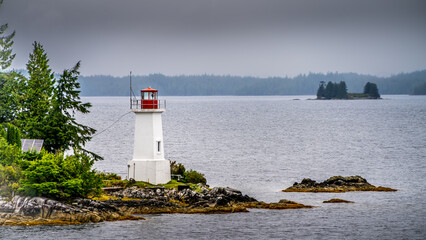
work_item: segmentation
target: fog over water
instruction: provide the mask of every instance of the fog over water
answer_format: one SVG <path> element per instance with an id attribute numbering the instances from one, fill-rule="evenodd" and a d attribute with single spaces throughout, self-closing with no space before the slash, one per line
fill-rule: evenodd
<path id="1" fill-rule="evenodd" d="M 78 60 L 82 60 L 82 75 L 110 74 L 117 76 L 125 76 L 130 72 L 141 75 L 156 73 L 169 75 L 192 74 L 205 74 L 251 76 L 291 76 L 311 72 L 353 72 L 383 76 L 426 69 L 426 2 L 422 0 L 361 0 L 357 1 L 337 0 L 293 0 L 285 1 L 271 0 L 267 1 L 251 0 L 184 0 L 180 1 L 166 0 L 152 1 L 121 0 L 78 0 L 68 1 L 46 0 L 5 0 L 0 10 L 0 23 L 9 23 L 9 31 L 16 30 L 14 50 L 17 54 L 13 68 L 24 68 L 34 41 L 42 43 L 47 51 L 53 69 L 58 72 L 73 66 Z"/>

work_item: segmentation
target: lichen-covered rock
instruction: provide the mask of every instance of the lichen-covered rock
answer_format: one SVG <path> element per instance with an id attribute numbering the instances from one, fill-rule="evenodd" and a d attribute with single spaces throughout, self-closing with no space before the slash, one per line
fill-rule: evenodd
<path id="1" fill-rule="evenodd" d="M 119 200 L 109 200 L 109 202 L 117 206 L 120 202 L 122 206 L 130 206 L 134 207 L 135 205 L 146 206 L 165 207 L 186 205 L 187 206 L 225 206 L 240 202 L 248 202 L 257 201 L 255 199 L 243 194 L 238 190 L 227 187 L 216 187 L 211 190 L 203 187 L 201 193 L 190 189 L 184 189 L 180 191 L 176 189 L 167 189 L 139 188 L 134 186 L 133 187 L 112 193 L 112 196 L 122 199 L 124 198 L 133 199 L 139 199 L 133 202 L 127 201 L 122 202 Z"/>
<path id="2" fill-rule="evenodd" d="M 142 188 L 134 187 L 113 193 L 114 196 L 122 199 L 113 199 L 106 201 L 110 204 L 122 209 L 126 208 L 130 212 L 142 214 L 157 213 L 215 213 L 236 212 L 247 211 L 246 208 L 288 209 L 291 208 L 301 208 L 307 206 L 283 199 L 280 203 L 270 203 L 259 202 L 255 199 L 241 193 L 241 191 L 227 187 L 216 187 L 210 190 L 204 188 L 201 192 L 197 192 L 190 189 L 184 189 L 180 191 L 173 189 L 163 189 L 161 193 L 155 193 L 149 188 L 142 189 Z M 136 200 L 128 201 L 123 199 L 125 197 Z"/>
<path id="3" fill-rule="evenodd" d="M 70 204 L 65 203 L 41 197 L 30 197 L 16 196 L 10 201 L 4 201 L 0 203 L 0 225 L 28 225 L 51 224 L 74 224 L 90 222 L 110 221 L 127 219 L 135 219 L 124 214 L 117 208 L 104 202 L 101 202 L 89 199 L 77 199 Z"/>
<path id="4" fill-rule="evenodd" d="M 396 191 L 398 190 L 385 187 L 376 187 L 368 183 L 366 179 L 359 176 L 350 176 L 346 177 L 338 176 L 334 176 L 320 183 L 318 183 L 315 181 L 308 178 L 303 179 L 301 183 L 294 183 L 292 187 L 290 187 L 281 191 L 286 192 L 336 192 L 359 191 Z"/>
<path id="5" fill-rule="evenodd" d="M 286 200 L 282 200 L 278 203 L 269 203 L 259 202 L 255 199 L 243 194 L 238 190 L 226 187 L 217 187 L 210 190 L 206 188 L 201 187 L 201 192 L 194 191 L 190 189 L 184 189 L 180 191 L 176 189 L 165 189 L 164 187 L 144 188 L 132 187 L 114 192 L 104 201 L 98 201 L 90 199 L 76 199 L 69 203 L 65 203 L 41 197 L 26 197 L 16 196 L 10 201 L 0 201 L 0 225 L 17 225 L 64 224 L 77 224 L 89 222 L 144 219 L 130 215 L 132 214 L 144 214 L 177 213 L 192 214 L 196 213 L 209 214 L 243 212 L 248 212 L 247 208 L 283 209 L 306 208 L 312 207 Z"/>
<path id="6" fill-rule="evenodd" d="M 281 209 L 312 208 L 308 206 L 287 200 L 282 200 L 278 203 L 268 203 L 260 202 L 255 199 L 241 193 L 241 191 L 227 187 L 216 187 L 210 190 L 206 188 L 199 192 L 194 191 L 190 189 L 184 189 L 180 191 L 173 189 L 164 189 L 160 192 L 153 192 L 151 188 L 142 188 L 132 187 L 112 194 L 121 199 L 112 199 L 105 201 L 109 204 L 113 205 L 122 210 L 136 214 L 171 213 L 183 213 L 187 214 L 196 213 L 221 213 L 246 212 L 248 208 Z M 130 201 L 124 198 L 132 199 Z"/>

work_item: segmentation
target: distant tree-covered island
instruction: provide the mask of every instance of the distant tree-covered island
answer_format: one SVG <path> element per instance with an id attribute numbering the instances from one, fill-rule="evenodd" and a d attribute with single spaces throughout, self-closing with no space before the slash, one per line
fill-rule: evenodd
<path id="1" fill-rule="evenodd" d="M 409 73 L 402 73 L 386 77 L 373 76 L 354 73 L 317 73 L 301 74 L 297 76 L 289 77 L 260 77 L 219 75 L 191 75 L 167 76 L 162 74 L 138 75 L 132 75 L 132 81 L 133 89 L 142 89 L 148 86 L 159 90 L 163 96 L 216 96 L 227 95 L 240 96 L 279 95 L 311 95 L 315 93 L 318 88 L 319 81 L 332 82 L 337 82 L 344 81 L 347 86 L 348 92 L 354 93 L 358 92 L 362 94 L 364 85 L 368 82 L 373 82 L 380 86 L 380 94 L 426 94 L 426 70 L 422 70 Z M 129 96 L 129 76 L 116 77 L 105 75 L 97 75 L 95 76 L 79 76 L 79 82 L 81 85 L 81 96 Z"/>
<path id="2" fill-rule="evenodd" d="M 317 100 L 344 99 L 380 99 L 380 96 L 377 85 L 374 83 L 367 82 L 364 87 L 363 93 L 347 93 L 347 87 L 345 81 L 341 81 L 338 83 L 334 83 L 329 81 L 326 85 L 324 81 L 321 81 L 319 87 L 317 91 Z"/>

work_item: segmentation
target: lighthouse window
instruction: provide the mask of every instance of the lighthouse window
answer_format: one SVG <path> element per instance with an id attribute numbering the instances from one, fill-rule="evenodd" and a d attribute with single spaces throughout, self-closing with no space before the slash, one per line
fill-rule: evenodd
<path id="1" fill-rule="evenodd" d="M 149 92 L 144 92 L 143 95 L 143 99 L 148 100 L 146 99 L 150 99 L 149 96 Z"/>
<path id="2" fill-rule="evenodd" d="M 161 141 L 157 141 L 157 152 L 161 152 Z"/>

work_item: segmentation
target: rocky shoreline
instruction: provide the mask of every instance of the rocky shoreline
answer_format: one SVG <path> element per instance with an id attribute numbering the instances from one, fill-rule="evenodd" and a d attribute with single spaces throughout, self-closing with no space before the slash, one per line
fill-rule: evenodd
<path id="1" fill-rule="evenodd" d="M 192 214 L 196 213 L 209 214 L 243 212 L 248 212 L 248 208 L 281 209 L 311 208 L 313 207 L 282 199 L 279 203 L 264 203 L 241 193 L 240 191 L 230 188 L 217 187 L 210 190 L 203 187 L 201 193 L 188 188 L 183 190 L 171 189 L 167 189 L 159 187 L 153 188 L 144 188 L 132 187 L 111 193 L 102 201 L 90 199 L 77 199 L 67 203 L 40 197 L 30 197 L 16 196 L 10 201 L 5 201 L 0 203 L 0 225 L 19 225 L 76 224 L 94 222 L 128 220 L 143 220 L 143 218 L 134 216 L 132 214 L 144 214 L 175 213 Z"/>
<path id="2" fill-rule="evenodd" d="M 279 209 L 312 208 L 309 206 L 286 200 L 282 200 L 277 203 L 266 203 L 262 202 L 243 194 L 238 190 L 230 188 L 216 187 L 210 190 L 203 188 L 201 192 L 197 192 L 190 189 L 186 189 L 179 191 L 175 189 L 164 189 L 158 188 L 156 189 L 132 187 L 112 194 L 111 195 L 120 199 L 116 200 L 112 199 L 105 201 L 105 202 L 115 206 L 133 214 L 170 213 L 219 213 L 248 212 L 247 208 Z"/>
<path id="3" fill-rule="evenodd" d="M 350 176 L 346 177 L 338 176 L 334 176 L 324 181 L 319 183 L 314 180 L 307 178 L 303 179 L 301 183 L 295 183 L 290 187 L 281 192 L 331 192 L 336 193 L 352 191 L 377 191 L 392 192 L 398 190 L 387 187 L 383 187 L 381 186 L 377 187 L 368 183 L 366 179 L 359 176 Z"/>
<path id="4" fill-rule="evenodd" d="M 314 208 L 310 206 L 283 199 L 276 203 L 265 203 L 243 194 L 238 190 L 226 187 L 217 187 L 210 189 L 203 185 L 199 185 L 197 191 L 188 188 L 182 188 L 148 187 L 142 188 L 135 186 L 123 189 L 119 188 L 110 188 L 111 191 L 99 198 L 87 199 L 75 199 L 67 202 L 63 202 L 41 197 L 14 196 L 10 201 L 0 201 L 0 225 L 21 225 L 25 226 L 40 225 L 60 225 L 79 224 L 93 222 L 131 220 L 144 220 L 144 218 L 135 216 L 132 214 L 170 214 L 174 213 L 189 214 L 213 214 L 243 212 L 248 212 L 250 208 L 271 209 L 289 209 Z M 397 190 L 380 186 L 376 187 L 368 183 L 366 179 L 359 176 L 344 177 L 340 176 L 334 176 L 320 183 L 310 179 L 303 179 L 301 183 L 294 183 L 293 186 L 281 191 L 286 192 L 336 192 L 359 191 L 397 191 Z M 351 202 L 339 199 L 333 199 L 323 203 L 347 202 Z"/>
<path id="5" fill-rule="evenodd" d="M 66 203 L 42 197 L 32 197 L 16 196 L 10 201 L 3 201 L 0 205 L 0 225 L 22 225 L 26 226 L 31 225 L 47 225 L 51 224 L 56 225 L 64 225 L 92 222 L 127 220 L 139 220 L 143 218 L 133 216 L 122 212 L 113 206 L 104 203 L 99 201 L 95 201 L 88 199 L 77 199 L 70 203 Z"/>

